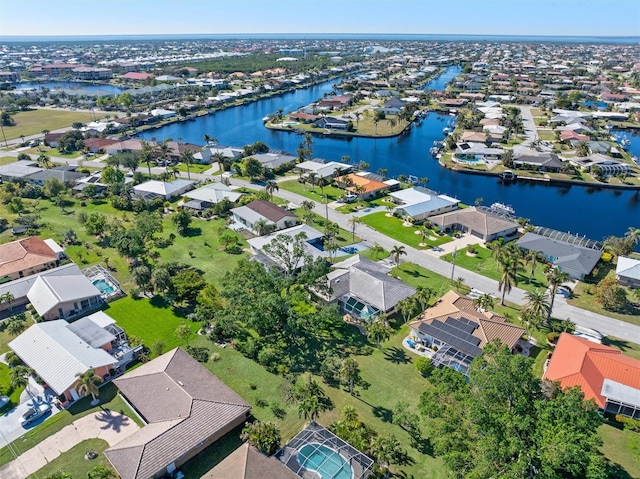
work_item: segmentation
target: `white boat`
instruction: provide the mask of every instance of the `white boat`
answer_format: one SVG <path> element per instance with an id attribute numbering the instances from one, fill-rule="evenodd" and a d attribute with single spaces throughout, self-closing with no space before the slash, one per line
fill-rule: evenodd
<path id="1" fill-rule="evenodd" d="M 271 116 L 267 115 L 268 116 L 263 117 L 262 121 L 264 122 L 262 123 L 265 123 L 271 120 Z"/>
<path id="2" fill-rule="evenodd" d="M 516 176 L 512 171 L 508 170 L 505 171 L 499 174 L 499 176 L 502 180 L 507 181 L 514 181 L 516 180 Z"/>
<path id="3" fill-rule="evenodd" d="M 498 213 L 504 214 L 510 216 L 515 216 L 515 211 L 511 206 L 498 202 L 494 202 L 496 203 L 491 204 L 490 209 Z"/>

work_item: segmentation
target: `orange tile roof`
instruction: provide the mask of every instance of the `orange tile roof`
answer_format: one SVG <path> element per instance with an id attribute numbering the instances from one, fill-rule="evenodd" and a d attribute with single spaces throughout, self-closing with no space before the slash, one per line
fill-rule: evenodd
<path id="1" fill-rule="evenodd" d="M 608 379 L 636 389 L 640 389 L 640 361 L 623 355 L 620 351 L 610 347 L 592 342 L 564 332 L 560 337 L 548 367 L 543 378 L 559 382 L 562 388 L 580 386 L 586 399 L 594 399 L 601 408 L 605 407 L 606 398 L 600 394 L 604 379 Z"/>
<path id="2" fill-rule="evenodd" d="M 57 255 L 44 241 L 37 237 L 27 238 L 0 245 L 0 278 L 23 271 L 37 266 L 46 264 L 57 260 Z"/>
<path id="3" fill-rule="evenodd" d="M 352 185 L 346 188 L 347 191 L 355 192 L 355 186 L 361 186 L 365 188 L 364 193 L 368 193 L 386 188 L 388 188 L 388 185 L 384 183 L 355 174 L 350 174 L 342 177 L 339 181 L 344 182 L 345 178 L 351 179 Z"/>
<path id="4" fill-rule="evenodd" d="M 463 318 L 477 323 L 478 327 L 473 331 L 472 335 L 480 339 L 479 347 L 482 348 L 493 340 L 498 339 L 509 348 L 513 348 L 524 333 L 524 329 L 510 323 L 503 317 L 491 312 L 479 312 L 473 304 L 473 300 L 452 290 L 447 293 L 432 307 L 424 311 L 416 321 L 410 322 L 410 326 L 417 329 L 421 323 L 430 324 L 436 320 L 444 321 L 449 317 L 457 319 Z"/>

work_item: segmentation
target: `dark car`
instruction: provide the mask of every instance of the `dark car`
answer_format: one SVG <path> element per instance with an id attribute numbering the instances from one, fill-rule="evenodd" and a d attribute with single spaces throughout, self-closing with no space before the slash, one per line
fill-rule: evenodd
<path id="1" fill-rule="evenodd" d="M 51 408 L 50 404 L 40 404 L 30 408 L 20 417 L 19 421 L 22 426 L 27 426 L 45 415 L 50 412 Z"/>

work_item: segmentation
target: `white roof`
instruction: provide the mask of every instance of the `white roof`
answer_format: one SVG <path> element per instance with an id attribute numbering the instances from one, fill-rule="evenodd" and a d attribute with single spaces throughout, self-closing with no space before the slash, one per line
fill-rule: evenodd
<path id="1" fill-rule="evenodd" d="M 102 311 L 97 312 L 92 314 L 86 317 L 96 324 L 102 328 L 117 323 L 114 319 Z"/>
<path id="2" fill-rule="evenodd" d="M 244 194 L 235 191 L 231 188 L 221 183 L 212 183 L 186 193 L 182 196 L 197 200 L 206 201 L 215 204 L 219 202 L 224 198 L 228 198 L 231 202 L 235 202 Z"/>
<path id="3" fill-rule="evenodd" d="M 315 161 L 310 160 L 299 163 L 296 167 L 298 169 L 316 173 L 319 176 L 325 178 L 332 175 L 338 168 L 345 169 L 350 169 L 351 165 L 344 163 L 337 162 L 333 161 L 326 163 Z"/>
<path id="4" fill-rule="evenodd" d="M 27 294 L 39 276 L 70 276 L 83 275 L 79 267 L 75 263 L 71 263 L 59 267 L 22 278 L 17 279 L 0 285 L 0 296 L 9 292 L 16 300 L 27 296 Z"/>
<path id="5" fill-rule="evenodd" d="M 84 373 L 89 369 L 115 364 L 116 360 L 103 349 L 91 347 L 68 328 L 69 324 L 63 320 L 54 320 L 35 324 L 9 343 L 9 347 L 51 387 L 57 394 L 61 394 L 74 384 L 77 380 L 76 375 Z"/>
<path id="6" fill-rule="evenodd" d="M 620 256 L 617 263 L 616 270 L 616 275 L 638 280 L 640 280 L 640 260 L 638 260 L 631 258 Z"/>
<path id="7" fill-rule="evenodd" d="M 29 300 L 41 317 L 61 304 L 70 302 L 79 301 L 100 295 L 100 291 L 83 275 L 76 276 L 39 276 L 27 294 Z"/>
<path id="8" fill-rule="evenodd" d="M 638 407 L 640 404 L 640 390 L 624 384 L 605 378 L 602 385 L 601 394 L 609 400 L 614 400 L 623 403 Z"/>
<path id="9" fill-rule="evenodd" d="M 178 179 L 171 182 L 166 182 L 154 180 L 150 180 L 135 186 L 134 191 L 138 192 L 151 193 L 163 196 L 170 196 L 176 192 L 195 183 L 189 180 Z"/>
<path id="10" fill-rule="evenodd" d="M 50 238 L 44 240 L 44 241 L 51 249 L 51 250 L 59 256 L 60 254 L 64 253 L 65 250 L 54 240 Z"/>

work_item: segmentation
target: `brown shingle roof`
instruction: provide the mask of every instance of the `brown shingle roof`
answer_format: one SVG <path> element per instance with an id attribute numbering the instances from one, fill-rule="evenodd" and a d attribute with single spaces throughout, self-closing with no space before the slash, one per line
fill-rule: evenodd
<path id="1" fill-rule="evenodd" d="M 135 408 L 149 423 L 139 431 L 107 450 L 105 454 L 123 479 L 147 479 L 212 438 L 222 436 L 229 426 L 246 417 L 250 409 L 248 404 L 183 350 L 178 348 L 169 352 L 114 381 L 117 386 Z"/>
<path id="2" fill-rule="evenodd" d="M 56 261 L 57 257 L 56 253 L 41 239 L 36 236 L 27 238 L 0 245 L 0 277 L 17 273 L 37 266 Z"/>
<path id="3" fill-rule="evenodd" d="M 430 218 L 431 222 L 443 228 L 452 226 L 458 224 L 464 226 L 469 229 L 480 233 L 485 237 L 515 228 L 519 225 L 515 222 L 487 212 L 477 210 L 474 206 L 434 216 Z"/>
<path id="4" fill-rule="evenodd" d="M 524 333 L 524 329 L 510 323 L 504 318 L 492 312 L 480 312 L 474 307 L 472 299 L 462 296 L 454 291 L 449 291 L 432 307 L 424 311 L 417 320 L 410 323 L 411 327 L 417 329 L 422 323 L 430 324 L 434 321 L 445 321 L 449 317 L 457 319 L 463 318 L 475 323 L 479 326 L 473 331 L 472 335 L 480 339 L 479 347 L 482 348 L 493 340 L 498 339 L 509 348 L 513 348 Z"/>
<path id="5" fill-rule="evenodd" d="M 267 457 L 248 443 L 245 443 L 228 456 L 200 479 L 269 479 L 273 478 L 282 479 L 299 479 L 299 477 L 278 460 L 273 457 Z"/>
<path id="6" fill-rule="evenodd" d="M 248 209 L 249 208 L 262 216 L 275 223 L 279 221 L 284 218 L 289 217 L 295 216 L 293 213 L 270 202 L 265 200 L 255 200 L 245 205 Z"/>

